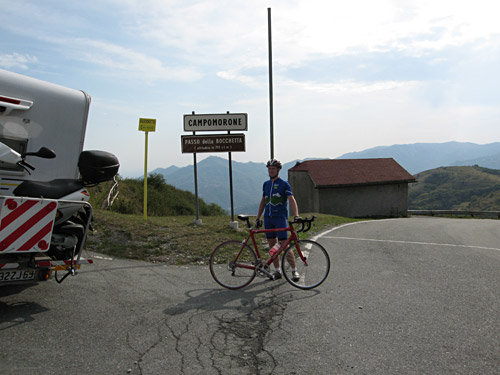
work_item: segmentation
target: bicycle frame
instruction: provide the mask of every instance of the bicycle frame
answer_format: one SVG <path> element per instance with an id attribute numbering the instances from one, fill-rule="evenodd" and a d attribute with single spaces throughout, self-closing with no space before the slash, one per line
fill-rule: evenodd
<path id="1" fill-rule="evenodd" d="M 256 269 L 256 266 L 252 266 L 243 264 L 237 264 L 238 259 L 241 253 L 241 252 L 251 239 L 251 241 L 256 254 L 258 263 L 260 264 L 262 259 L 259 250 L 255 236 L 256 234 L 287 231 L 290 232 L 290 236 L 288 237 L 286 241 L 282 242 L 280 247 L 276 253 L 268 260 L 264 263 L 269 266 L 274 260 L 278 258 L 283 251 L 287 248 L 292 241 L 295 241 L 295 246 L 300 257 L 303 262 L 307 265 L 307 261 L 303 255 L 298 242 L 299 240 L 297 235 L 292 224 L 289 224 L 289 227 L 284 228 L 266 229 L 256 229 L 258 230 L 251 229 L 249 234 L 244 242 L 242 242 L 242 246 L 240 252 L 234 261 L 235 261 L 237 267 L 245 268 L 250 269 Z M 270 272 L 267 276 L 271 277 Z M 263 270 L 261 270 L 265 273 L 269 273 Z"/>

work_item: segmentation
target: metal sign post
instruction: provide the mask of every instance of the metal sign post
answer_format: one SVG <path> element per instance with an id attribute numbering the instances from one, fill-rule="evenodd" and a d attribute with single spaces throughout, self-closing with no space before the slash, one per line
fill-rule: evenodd
<path id="1" fill-rule="evenodd" d="M 143 210 L 144 220 L 147 220 L 147 165 L 148 143 L 148 136 L 149 132 L 154 132 L 156 129 L 156 119 L 139 118 L 139 131 L 145 131 L 145 154 L 144 161 L 145 159 L 144 166 L 144 196 L 143 200 L 144 202 L 144 206 Z"/>
<path id="2" fill-rule="evenodd" d="M 230 196 L 231 216 L 231 223 L 235 223 L 234 216 L 234 207 L 233 188 L 232 168 L 232 156 L 231 152 L 228 152 L 229 171 L 230 189 Z M 228 134 L 230 133 L 228 130 Z M 237 223 L 236 221 L 236 225 L 237 227 Z"/>
<path id="3" fill-rule="evenodd" d="M 272 68 L 272 47 L 271 24 L 271 8 L 268 8 L 268 43 L 269 65 L 269 92 L 270 114 L 270 158 L 273 159 L 274 157 L 274 132 L 273 109 L 273 91 Z"/>
<path id="4" fill-rule="evenodd" d="M 195 150 L 193 153 L 194 179 L 195 195 L 195 208 L 196 218 L 194 223 L 197 225 L 202 225 L 202 221 L 199 217 L 199 197 L 198 193 L 197 172 L 197 156 Z M 197 132 L 193 131 L 193 137 L 196 137 L 196 133 Z M 195 115 L 195 112 L 193 110 L 192 115 Z"/>
<path id="5" fill-rule="evenodd" d="M 228 153 L 229 170 L 230 190 L 230 197 L 231 217 L 231 227 L 236 228 L 237 228 L 238 224 L 239 223 L 234 220 L 234 208 L 233 189 L 232 168 L 232 155 L 230 150 Z M 230 135 L 231 134 L 229 130 L 227 131 L 228 135 Z M 227 115 L 231 112 L 227 111 Z"/>
<path id="6" fill-rule="evenodd" d="M 195 224 L 200 225 L 202 224 L 202 220 L 199 217 L 199 198 L 198 193 L 197 172 L 197 157 L 196 153 L 193 153 L 194 173 L 195 194 L 195 205 L 196 217 Z M 195 132 L 193 132 L 193 135 L 195 135 Z"/>

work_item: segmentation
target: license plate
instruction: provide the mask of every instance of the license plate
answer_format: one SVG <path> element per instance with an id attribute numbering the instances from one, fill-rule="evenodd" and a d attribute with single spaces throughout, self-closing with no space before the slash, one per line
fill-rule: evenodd
<path id="1" fill-rule="evenodd" d="M 0 282 L 15 281 L 31 280 L 35 278 L 35 270 L 31 269 L 27 270 L 10 270 L 0 271 Z"/>

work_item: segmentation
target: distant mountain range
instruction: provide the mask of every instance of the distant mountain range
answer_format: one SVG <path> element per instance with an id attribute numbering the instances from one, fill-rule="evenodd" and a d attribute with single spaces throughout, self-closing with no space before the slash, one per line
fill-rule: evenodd
<path id="1" fill-rule="evenodd" d="M 254 163 L 252 162 L 244 163 L 232 161 L 233 199 L 235 215 L 241 213 L 256 214 L 261 197 L 262 182 L 268 177 L 264 163 Z M 229 163 L 227 159 L 211 156 L 197 163 L 198 195 L 208 203 L 215 203 L 230 212 L 231 208 L 229 170 Z M 158 173 L 163 175 L 167 183 L 181 189 L 195 192 L 194 181 L 194 166 L 174 167 L 156 169 L 151 173 Z"/>
<path id="2" fill-rule="evenodd" d="M 420 172 L 440 167 L 451 166 L 472 166 L 476 165 L 492 169 L 500 169 L 500 142 L 481 145 L 472 143 L 449 142 L 445 143 L 421 143 L 402 145 L 382 146 L 342 155 L 337 159 L 388 158 L 393 158 L 410 173 L 414 175 Z M 241 213 L 256 214 L 261 197 L 262 184 L 268 177 L 265 164 L 252 162 L 244 163 L 232 161 L 233 179 L 233 198 L 235 214 Z M 210 156 L 197 164 L 198 184 L 198 194 L 208 203 L 216 203 L 230 213 L 229 164 L 227 159 L 215 156 Z M 167 183 L 181 189 L 194 192 L 194 166 L 182 167 L 170 166 L 166 168 L 158 168 L 151 172 L 163 175 Z M 284 164 L 280 175 L 287 180 L 288 174 L 288 169 L 294 166 L 299 159 Z"/>
<path id="3" fill-rule="evenodd" d="M 484 145 L 480 145 L 472 143 L 452 142 L 445 143 L 419 143 L 402 145 L 382 146 L 377 147 L 358 152 L 353 152 L 342 155 L 338 159 L 384 158 L 393 158 L 411 174 L 413 175 L 420 172 L 443 166 L 468 166 L 479 165 L 483 167 L 494 169 L 500 169 L 500 142 L 497 142 Z"/>

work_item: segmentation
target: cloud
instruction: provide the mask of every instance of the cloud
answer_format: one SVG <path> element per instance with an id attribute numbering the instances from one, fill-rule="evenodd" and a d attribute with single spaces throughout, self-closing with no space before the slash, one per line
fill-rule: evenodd
<path id="1" fill-rule="evenodd" d="M 69 50 L 72 58 L 78 60 L 83 61 L 107 68 L 109 72 L 117 71 L 119 76 L 123 76 L 124 72 L 133 75 L 135 79 L 140 79 L 150 83 L 156 80 L 165 80 L 189 82 L 197 80 L 202 77 L 202 73 L 196 69 L 185 66 L 171 66 L 167 65 L 158 58 L 116 44 L 98 40 L 80 39 L 75 39 L 71 40 L 60 40 L 59 43 L 66 46 L 68 45 L 72 46 Z"/>
<path id="2" fill-rule="evenodd" d="M 341 3 L 322 0 L 268 1 L 221 0 L 216 2 L 202 1 L 148 1 L 128 0 L 123 6 L 134 20 L 129 26 L 139 39 L 153 41 L 190 65 L 198 66 L 210 75 L 213 71 L 219 78 L 254 89 L 262 89 L 267 87 L 267 33 L 267 7 L 272 6 L 273 66 L 275 81 L 292 79 L 292 70 L 303 68 L 316 69 L 316 79 L 302 75 L 303 85 L 319 90 L 337 90 L 350 82 L 351 90 L 357 74 L 360 80 L 356 89 L 372 90 L 383 82 L 408 81 L 403 75 L 413 71 L 411 80 L 428 80 L 432 74 L 443 74 L 457 62 L 444 59 L 442 55 L 453 49 L 463 48 L 471 53 L 470 46 L 475 50 L 490 50 L 499 45 L 500 26 L 495 17 L 497 5 L 487 0 L 472 2 L 445 0 L 411 0 L 407 1 L 383 0 L 375 1 L 357 0 Z M 338 74 L 332 74 L 333 64 L 327 65 L 324 61 L 346 60 L 349 55 L 351 62 L 371 56 L 366 60 L 374 76 L 370 78 L 378 83 L 368 83 L 368 77 L 359 77 L 370 70 L 353 69 L 353 65 L 340 67 Z M 318 62 L 324 62 L 321 68 L 316 67 Z M 380 78 L 374 73 L 385 73 Z"/>
<path id="3" fill-rule="evenodd" d="M 242 74 L 236 69 L 232 70 L 216 72 L 218 77 L 226 80 L 238 82 L 248 87 L 256 89 L 266 89 L 267 82 L 262 79 L 262 77 L 257 77 L 249 75 Z"/>
<path id="4" fill-rule="evenodd" d="M 482 0 L 473 3 L 462 1 L 441 0 L 437 2 L 432 0 L 404 1 L 404 9 L 399 1 L 383 0 L 373 2 L 361 0 L 354 0 L 340 5 L 333 2 L 315 2 L 311 4 L 297 1 L 297 7 L 291 10 L 290 18 L 295 20 L 295 31 L 289 43 L 297 43 L 305 53 L 329 54 L 348 53 L 352 51 L 371 51 L 404 50 L 412 54 L 420 54 L 430 50 L 438 50 L 451 46 L 467 44 L 475 40 L 486 39 L 500 32 L 500 27 L 494 16 L 485 14 L 484 9 L 498 8 L 498 5 L 492 5 L 490 1 Z M 289 19 L 287 24 L 292 24 Z"/>
<path id="5" fill-rule="evenodd" d="M 311 65 L 319 60 L 349 55 L 357 56 L 372 53 L 403 54 L 417 58 L 423 58 L 450 47 L 475 44 L 480 48 L 489 48 L 495 35 L 500 33 L 500 25 L 495 18 L 499 6 L 487 0 L 471 2 L 446 0 L 410 0 L 403 2 L 392 0 L 354 0 L 342 3 L 322 0 L 252 0 L 227 0 L 209 1 L 181 0 L 113 0 L 90 1 L 85 7 L 78 4 L 66 4 L 48 9 L 32 1 L 20 0 L 20 4 L 10 3 L 2 20 L 2 27 L 33 37 L 51 40 L 65 36 L 60 44 L 68 48 L 59 50 L 62 54 L 71 52 L 72 59 L 108 68 L 112 65 L 120 71 L 150 80 L 158 79 L 190 82 L 202 78 L 201 71 L 251 87 L 260 86 L 265 82 L 265 76 L 258 77 L 249 69 L 267 67 L 267 7 L 272 7 L 273 62 L 276 72 Z M 115 17 L 109 18 L 109 9 L 113 9 Z M 77 36 L 85 34 L 85 40 Z"/>
<path id="6" fill-rule="evenodd" d="M 228 66 L 257 58 L 265 57 L 266 45 L 266 8 L 262 1 L 239 1 L 221 0 L 219 1 L 172 1 L 168 2 L 156 1 L 150 1 L 146 7 L 142 1 L 128 1 L 126 5 L 128 14 L 135 20 L 130 26 L 130 30 L 139 38 L 157 43 L 163 48 L 168 48 L 177 56 L 182 55 L 183 59 L 197 64 L 221 66 Z M 256 48 L 263 52 L 255 54 Z"/>
<path id="7" fill-rule="evenodd" d="M 190 82 L 200 79 L 203 75 L 200 70 L 191 66 L 180 59 L 173 58 L 169 54 L 150 47 L 148 42 L 138 43 L 126 27 L 132 20 L 119 16 L 109 18 L 109 7 L 113 5 L 113 1 L 103 0 L 98 3 L 91 2 L 83 7 L 78 3 L 71 4 L 67 3 L 48 8 L 37 2 L 21 0 L 17 3 L 10 3 L 0 17 L 0 27 L 27 40 L 35 40 L 34 48 L 43 48 L 40 55 L 56 55 L 60 64 L 69 64 L 65 59 L 70 59 L 73 66 L 75 62 L 90 64 L 102 69 L 95 69 L 93 73 L 111 76 L 130 77 L 148 83 L 158 80 L 166 80 L 182 82 Z M 15 66 L 27 70 L 27 63 L 35 61 L 30 55 L 13 54 L 1 56 L 1 65 L 7 67 Z M 113 11 L 122 12 L 119 7 Z"/>
<path id="8" fill-rule="evenodd" d="M 29 68 L 28 64 L 35 64 L 39 62 L 36 56 L 24 55 L 15 52 L 11 54 L 0 54 L 0 66 L 7 69 L 16 69 L 14 68 L 25 70 Z"/>
<path id="9" fill-rule="evenodd" d="M 403 88 L 414 87 L 418 85 L 418 83 L 413 81 L 392 81 L 364 82 L 342 81 L 336 83 L 301 82 L 297 81 L 289 81 L 284 84 L 286 85 L 322 93 L 331 93 L 342 94 L 349 93 L 354 94 L 373 93 Z"/>
<path id="10" fill-rule="evenodd" d="M 331 55 L 347 53 L 354 51 L 384 51 L 398 49 L 414 54 L 421 54 L 428 50 L 437 50 L 454 45 L 463 45 L 475 40 L 487 39 L 500 31 L 500 26 L 496 19 L 494 9 L 500 7 L 487 0 L 479 0 L 473 3 L 453 0 L 435 0 L 404 1 L 404 8 L 399 1 L 391 0 L 368 1 L 364 0 L 354 0 L 342 3 L 320 0 L 277 1 L 273 2 L 265 1 L 222 0 L 217 2 L 201 1 L 149 1 L 145 7 L 143 1 L 127 1 L 128 13 L 135 17 L 134 30 L 145 37 L 155 39 L 163 45 L 177 48 L 194 58 L 205 59 L 210 56 L 222 55 L 232 62 L 238 58 L 246 61 L 250 58 L 263 62 L 257 56 L 267 52 L 267 6 L 272 6 L 272 32 L 277 64 L 291 64 L 310 59 L 311 55 Z"/>

